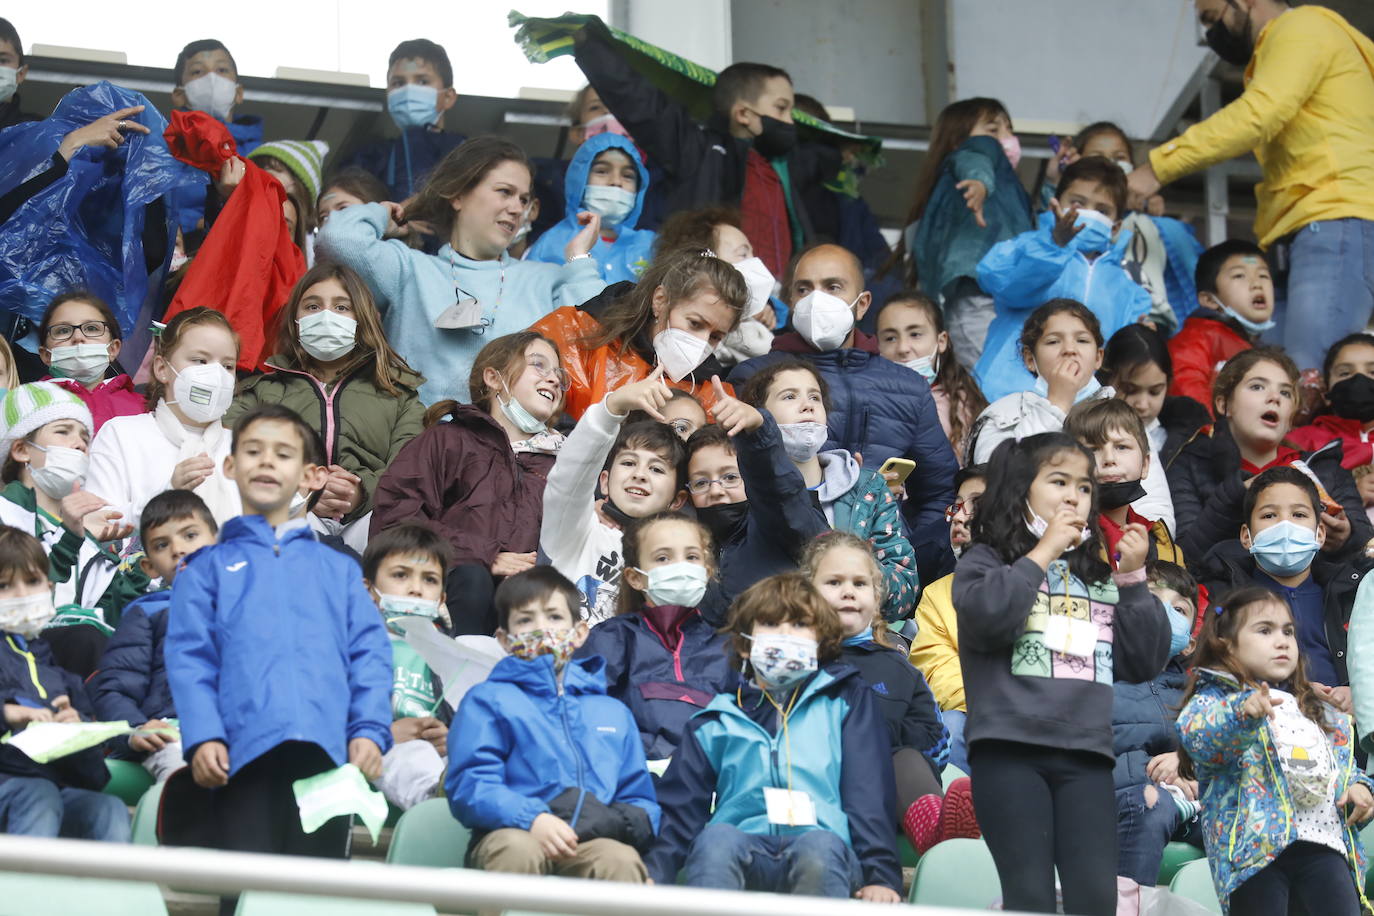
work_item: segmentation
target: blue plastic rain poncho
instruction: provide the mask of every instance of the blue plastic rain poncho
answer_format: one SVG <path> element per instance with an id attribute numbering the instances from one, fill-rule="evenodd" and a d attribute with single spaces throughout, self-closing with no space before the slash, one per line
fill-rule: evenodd
<path id="1" fill-rule="evenodd" d="M 130 336 L 147 301 L 155 298 L 172 249 L 173 225 L 162 211 L 163 228 L 154 228 L 158 238 L 167 240 L 154 253 L 161 261 L 150 268 L 144 246 L 147 207 L 171 189 L 203 180 L 202 174 L 172 158 L 162 136 L 168 122 L 142 94 L 103 81 L 68 93 L 47 120 L 15 125 L 0 132 L 0 195 L 8 192 L 30 178 L 54 166 L 53 157 L 65 135 L 119 109 L 143 104 L 145 110 L 129 119 L 149 127 L 150 133 L 125 132 L 126 141 L 117 148 L 85 147 L 74 155 L 62 176 L 22 204 L 0 228 L 0 310 L 38 321 L 53 296 L 75 288 L 87 289 L 106 301 L 113 309 L 125 337 Z"/>
<path id="2" fill-rule="evenodd" d="M 618 228 L 618 236 L 613 243 L 600 238 L 590 252 L 602 269 L 602 277 L 608 284 L 623 281 L 636 281 L 651 260 L 655 232 L 634 229 L 642 210 L 649 180 L 648 173 L 633 142 L 618 134 L 607 132 L 589 137 L 578 149 L 567 169 L 565 180 L 566 211 L 563 219 L 540 236 L 526 255 L 525 259 L 560 264 L 565 262 L 564 247 L 580 229 L 577 223 L 577 214 L 585 210 L 582 202 L 592 164 L 598 155 L 608 149 L 622 150 L 635 165 L 639 178 L 634 206 Z"/>

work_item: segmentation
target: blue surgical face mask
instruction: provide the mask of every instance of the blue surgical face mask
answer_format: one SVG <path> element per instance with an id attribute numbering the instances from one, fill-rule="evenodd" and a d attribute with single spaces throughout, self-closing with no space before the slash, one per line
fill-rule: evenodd
<path id="1" fill-rule="evenodd" d="M 438 121 L 437 99 L 438 89 L 416 84 L 407 84 L 389 91 L 387 95 L 387 105 L 389 114 L 398 128 L 403 130 L 415 127 L 425 127 Z"/>
<path id="2" fill-rule="evenodd" d="M 1096 210 L 1080 209 L 1078 213 L 1076 225 L 1082 227 L 1071 243 L 1076 250 L 1088 253 L 1102 252 L 1110 248 L 1112 243 L 1113 220 Z"/>
<path id="3" fill-rule="evenodd" d="M 1230 307 L 1222 303 L 1220 299 L 1215 299 L 1217 307 L 1225 316 L 1237 323 L 1251 334 L 1258 335 L 1274 327 L 1277 323 L 1272 317 L 1264 322 L 1259 322 L 1246 318 Z"/>
<path id="4" fill-rule="evenodd" d="M 1103 387 L 1093 374 L 1089 374 L 1088 380 L 1075 396 L 1075 404 L 1093 396 Z M 1037 373 L 1033 386 L 1033 391 L 1042 397 L 1048 399 L 1049 393 L 1047 380 L 1041 375 Z"/>
<path id="5" fill-rule="evenodd" d="M 1272 576 L 1290 577 L 1308 568 L 1320 548 L 1314 531 L 1286 519 L 1252 536 L 1250 552 L 1261 569 Z"/>
<path id="6" fill-rule="evenodd" d="M 545 431 L 547 427 L 546 423 L 534 417 L 509 391 L 507 386 L 506 391 L 506 399 L 496 397 L 502 413 L 523 432 L 527 434 L 533 434 Z"/>
<path id="7" fill-rule="evenodd" d="M 913 359 L 899 364 L 920 374 L 928 383 L 933 384 L 939 369 L 939 358 L 938 353 Z"/>
<path id="8" fill-rule="evenodd" d="M 708 573 L 705 567 L 693 562 L 678 562 L 655 567 L 648 570 L 635 569 L 647 578 L 645 592 L 649 600 L 656 606 L 698 607 L 704 597 L 708 581 Z"/>
<path id="9" fill-rule="evenodd" d="M 1177 655 L 1188 645 L 1191 635 L 1191 621 L 1171 607 L 1164 605 L 1169 622 L 1171 632 L 1169 653 L 1170 657 Z"/>
<path id="10" fill-rule="evenodd" d="M 582 207 L 600 216 L 603 226 L 610 228 L 618 227 L 628 217 L 634 206 L 637 193 L 612 186 L 588 185 L 583 192 Z"/>

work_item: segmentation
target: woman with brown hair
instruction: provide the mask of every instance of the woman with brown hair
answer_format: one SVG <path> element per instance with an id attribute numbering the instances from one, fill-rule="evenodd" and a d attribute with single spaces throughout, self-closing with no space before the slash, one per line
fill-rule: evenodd
<path id="1" fill-rule="evenodd" d="M 417 393 L 423 380 L 388 344 L 370 291 L 355 272 L 341 265 L 323 261 L 304 274 L 280 315 L 274 355 L 266 361 L 272 371 L 244 380 L 223 420 L 230 427 L 242 415 L 265 403 L 277 403 L 292 409 L 317 431 L 324 445 L 330 478 L 312 510 L 315 517 L 346 527 L 370 513 L 378 478 L 407 442 L 421 432 L 424 410 Z M 345 537 L 356 550 L 365 545 L 367 524 L 362 524 L 357 538 Z"/>
<path id="2" fill-rule="evenodd" d="M 711 352 L 737 327 L 751 296 L 744 277 L 729 263 L 709 252 L 693 246 L 660 252 L 637 283 L 623 282 L 609 285 L 599 296 L 574 307 L 561 307 L 531 327 L 559 344 L 571 382 L 564 409 L 575 420 L 612 390 L 647 378 L 657 364 L 664 367 L 665 383 L 691 394 L 709 411 L 715 399 L 711 376 L 725 373 Z"/>
<path id="3" fill-rule="evenodd" d="M 586 301 L 604 288 L 599 267 L 589 253 L 599 236 L 599 218 L 589 213 L 580 216 L 582 228 L 566 245 L 564 265 L 512 260 L 507 251 L 531 202 L 531 168 L 521 147 L 498 137 L 478 137 L 461 144 L 440 162 L 421 191 L 405 206 L 392 202 L 359 204 L 333 213 L 318 233 L 319 256 L 342 263 L 357 271 L 374 294 L 388 339 L 428 379 L 419 391 L 426 405 L 445 399 L 470 400 L 466 382 L 478 351 L 491 339 L 526 328 L 557 307 Z M 409 220 L 425 220 L 446 243 L 435 256 L 413 249 L 400 239 Z"/>
<path id="4" fill-rule="evenodd" d="M 568 383 L 557 346 L 542 334 L 526 331 L 492 339 L 475 357 L 468 381 L 472 404 L 446 400 L 433 405 L 425 416 L 426 429 L 403 448 L 378 481 L 370 527 L 373 534 L 402 521 L 425 521 L 435 526 L 453 546 L 454 566 L 446 572 L 445 593 L 455 634 L 491 634 L 495 628 L 492 600 L 496 581 L 534 566 L 539 539 L 546 478 L 564 438 L 549 428 L 559 415 Z"/>

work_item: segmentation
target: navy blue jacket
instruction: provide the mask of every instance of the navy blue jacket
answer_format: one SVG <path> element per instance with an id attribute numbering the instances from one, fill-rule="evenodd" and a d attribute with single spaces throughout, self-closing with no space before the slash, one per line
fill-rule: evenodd
<path id="1" fill-rule="evenodd" d="M 899 457 L 916 461 L 916 468 L 906 482 L 907 497 L 901 507 L 908 531 L 916 531 L 926 524 L 943 520 L 944 509 L 954 501 L 953 479 L 959 464 L 943 431 L 928 383 L 917 373 L 877 355 L 874 339 L 856 334 L 855 348 L 818 352 L 793 331 L 775 338 L 773 352 L 742 362 L 733 369 L 728 380 L 738 388 L 758 371 L 780 360 L 799 357 L 813 363 L 829 388 L 827 449 L 839 448 L 862 455 L 864 468 L 878 469 L 888 458 Z"/>
<path id="2" fill-rule="evenodd" d="M 813 798 L 820 818 L 825 810 L 840 809 L 847 819 L 848 842 L 862 866 L 862 885 L 882 885 L 901 891 L 903 876 L 896 856 L 892 812 L 895 806 L 890 744 L 887 729 L 873 701 L 872 692 L 854 667 L 833 664 L 797 687 L 798 697 L 792 717 L 806 716 L 806 704 L 820 704 L 839 721 L 839 734 L 828 734 L 829 742 L 791 746 L 794 786 L 826 782 L 830 769 L 839 764 L 839 798 Z M 733 691 L 717 697 L 711 708 L 693 718 L 666 774 L 658 784 L 658 800 L 664 813 L 658 841 L 644 861 L 651 876 L 658 884 L 673 884 L 692 843 L 711 819 L 732 823 L 731 813 L 744 793 L 753 798 L 753 786 L 762 781 L 786 789 L 785 776 L 775 782 L 750 751 L 763 746 L 754 738 L 741 738 L 729 720 L 742 714 L 775 739 L 780 729 L 779 713 L 752 682 L 737 681 L 739 701 Z M 701 741 L 731 745 L 712 749 L 727 765 L 729 772 L 718 773 Z M 772 834 L 794 833 L 796 828 L 770 828 Z M 736 707 L 729 717 L 718 708 L 721 703 Z"/>
<path id="3" fill-rule="evenodd" d="M 342 163 L 343 167 L 361 167 L 386 185 L 390 192 L 392 201 L 403 201 L 417 191 L 434 167 L 453 149 L 467 138 L 462 134 L 422 126 L 405 129 L 399 136 L 379 139 L 357 150 Z"/>
<path id="4" fill-rule="evenodd" d="M 922 753 L 931 763 L 937 775 L 948 761 L 949 749 L 949 736 L 932 693 L 922 674 L 909 662 L 906 653 L 868 641 L 854 645 L 846 645 L 841 648 L 840 661 L 856 668 L 873 691 L 878 709 L 887 726 L 894 751 L 904 747 L 911 747 Z"/>
<path id="5" fill-rule="evenodd" d="M 190 761 L 198 745 L 211 739 L 227 743 L 231 776 L 260 755 L 289 740 L 318 744 L 338 766 L 347 761 L 347 743 L 355 738 L 370 738 L 385 753 L 391 746 L 392 653 L 382 618 L 363 583 L 358 563 L 317 541 L 307 525 L 292 526 L 279 536 L 261 515 L 231 518 L 221 530 L 219 543 L 194 552 L 175 580 L 164 649 L 168 678 L 179 715 L 185 758 Z"/>
<path id="6" fill-rule="evenodd" d="M 97 668 L 88 682 L 98 717 L 105 721 L 127 721 L 136 726 L 153 719 L 165 719 L 177 716 L 162 653 L 172 595 L 170 588 L 145 595 L 127 605 L 116 629 L 106 646 Z M 127 737 L 119 740 L 121 747 L 127 747 Z"/>
<path id="7" fill-rule="evenodd" d="M 1116 756 L 1114 771 L 1114 785 L 1117 790 L 1149 783 L 1146 768 L 1152 757 L 1178 750 L 1178 735 L 1175 723 L 1182 704 L 1187 674 L 1180 657 L 1174 656 L 1162 672 L 1149 681 L 1139 683 L 1115 682 L 1113 686 L 1113 749 Z"/>
<path id="8" fill-rule="evenodd" d="M 65 694 L 83 721 L 95 721 L 94 710 L 81 679 L 76 675 L 56 665 L 46 642 L 42 639 L 26 640 L 19 635 L 0 631 L 0 702 L 54 710 L 52 699 Z M 108 782 L 109 774 L 104 762 L 103 752 L 99 746 L 60 758 L 47 764 L 38 764 L 21 751 L 7 744 L 0 744 L 0 780 L 10 777 L 44 778 L 61 786 L 99 790 Z"/>
<path id="9" fill-rule="evenodd" d="M 604 659 L 607 693 L 628 706 L 635 718 L 648 760 L 661 760 L 671 757 L 679 744 L 688 719 L 709 704 L 714 696 L 734 685 L 736 677 L 727 650 L 727 640 L 694 609 L 659 607 L 610 618 L 593 627 L 585 643 L 575 655 L 580 658 L 599 656 Z"/>

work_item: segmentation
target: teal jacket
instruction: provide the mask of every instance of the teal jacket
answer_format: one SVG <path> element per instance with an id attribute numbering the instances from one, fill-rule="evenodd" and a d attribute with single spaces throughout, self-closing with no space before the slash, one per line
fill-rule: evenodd
<path id="1" fill-rule="evenodd" d="M 504 252 L 499 260 L 475 261 L 458 254 L 446 243 L 435 256 L 410 248 L 403 241 L 383 239 L 390 215 L 380 203 L 367 203 L 333 213 L 318 233 L 317 250 L 321 258 L 344 264 L 360 274 L 376 298 L 388 341 L 426 381 L 419 388 L 420 399 L 427 405 L 450 398 L 469 403 L 468 380 L 473 361 L 483 345 L 498 337 L 523 330 L 560 306 L 575 306 L 595 296 L 606 286 L 595 258 L 585 258 L 561 265 L 512 260 Z M 458 301 L 460 290 L 462 299 L 474 298 L 480 303 L 484 325 L 480 330 L 435 328 L 435 320 Z"/>
<path id="2" fill-rule="evenodd" d="M 886 596 L 882 610 L 885 620 L 894 621 L 911 616 L 920 593 L 920 584 L 914 551 L 903 530 L 899 504 L 882 477 L 871 469 L 860 469 L 857 483 L 829 506 L 833 529 L 849 532 L 869 541 L 883 573 L 886 589 Z"/>
<path id="3" fill-rule="evenodd" d="M 1199 780 L 1204 840 L 1218 898 L 1228 912 L 1230 894 L 1297 840 L 1294 808 L 1266 719 L 1248 717 L 1240 709 L 1254 689 L 1242 687 L 1229 673 L 1199 668 L 1196 692 L 1183 708 L 1176 722 L 1182 745 L 1195 764 Z M 1350 717 L 1327 708 L 1327 724 L 1335 730 L 1329 736 L 1338 773 L 1334 798 L 1338 798 L 1355 782 L 1374 790 L 1374 782 L 1356 768 Z M 1344 827 L 1345 841 L 1352 877 L 1363 898 L 1364 850 L 1357 830 Z"/>

